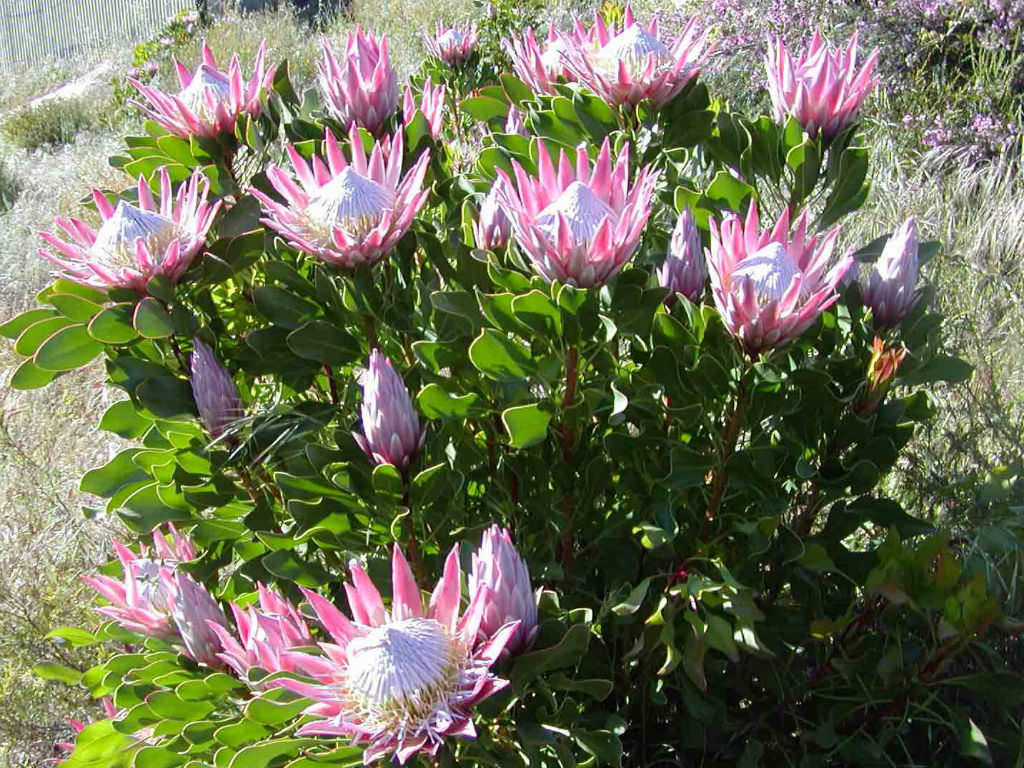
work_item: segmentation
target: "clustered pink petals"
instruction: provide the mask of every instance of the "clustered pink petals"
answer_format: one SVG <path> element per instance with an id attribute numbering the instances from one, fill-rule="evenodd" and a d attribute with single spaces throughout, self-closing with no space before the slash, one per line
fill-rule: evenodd
<path id="1" fill-rule="evenodd" d="M 511 222 L 502 209 L 496 193 L 496 188 L 492 187 L 485 197 L 480 206 L 478 218 L 473 227 L 476 247 L 482 250 L 498 250 L 506 245 L 511 235 Z"/>
<path id="2" fill-rule="evenodd" d="M 915 219 L 911 216 L 888 239 L 880 256 L 868 272 L 863 288 L 864 304 L 871 308 L 874 327 L 880 329 L 893 328 L 899 325 L 918 301 L 917 285 L 919 274 L 919 246 Z"/>
<path id="3" fill-rule="evenodd" d="M 207 234 L 221 206 L 221 201 L 208 203 L 209 181 L 199 170 L 173 194 L 167 168 L 160 168 L 160 202 L 156 202 L 144 175 L 138 178 L 138 206 L 121 199 L 114 208 L 99 190 L 93 190 L 93 199 L 102 220 L 100 228 L 95 230 L 80 220 L 57 218 L 56 225 L 67 239 L 45 232 L 39 236 L 58 253 L 40 248 L 40 254 L 63 270 L 63 277 L 81 284 L 101 289 L 126 288 L 145 295 L 148 282 L 159 275 L 174 283 L 178 282 L 205 244 Z"/>
<path id="4" fill-rule="evenodd" d="M 284 199 L 284 204 L 255 188 L 251 192 L 262 204 L 266 215 L 261 221 L 284 237 L 291 246 L 320 258 L 331 265 L 348 268 L 378 262 L 405 233 L 428 196 L 429 190 L 422 190 L 430 154 L 424 152 L 410 170 L 402 177 L 403 141 L 401 133 L 376 143 L 367 159 L 357 125 L 352 124 L 349 134 L 351 161 L 347 161 L 334 135 L 328 130 L 325 134 L 327 163 L 315 156 L 309 164 L 293 146 L 287 146 L 295 177 L 272 165 L 265 171 L 272 185 Z"/>
<path id="5" fill-rule="evenodd" d="M 223 132 L 233 132 L 238 117 L 243 114 L 256 117 L 262 111 L 261 94 L 272 85 L 277 67 L 267 68 L 265 62 L 266 49 L 265 42 L 261 43 L 256 56 L 253 75 L 247 82 L 243 80 L 237 54 L 232 57 L 227 73 L 218 69 L 213 53 L 204 41 L 202 49 L 202 62 L 194 72 L 178 62 L 175 63 L 181 90 L 173 95 L 130 78 L 130 83 L 148 100 L 149 105 L 133 102 L 144 114 L 178 137 L 214 137 Z"/>
<path id="6" fill-rule="evenodd" d="M 555 94 L 554 86 L 561 78 L 572 82 L 576 78 L 567 66 L 567 54 L 570 49 L 593 47 L 592 33 L 579 27 L 562 36 L 551 26 L 543 45 L 539 44 L 532 29 L 527 28 L 521 36 L 504 39 L 501 44 L 512 61 L 515 74 L 537 94 Z"/>
<path id="7" fill-rule="evenodd" d="M 403 106 L 403 122 L 406 127 L 412 122 L 416 115 L 417 111 L 422 112 L 428 124 L 431 135 L 435 140 L 440 137 L 443 123 L 446 89 L 444 85 L 434 86 L 430 77 L 427 77 L 423 84 L 419 104 L 417 104 L 411 88 L 407 86 L 404 93 Z"/>
<path id="8" fill-rule="evenodd" d="M 503 170 L 498 169 L 497 195 L 499 203 L 510 219 L 516 241 L 529 257 L 535 270 L 549 281 L 557 280 L 579 287 L 601 285 L 621 268 L 635 250 L 650 214 L 650 200 L 659 175 L 648 167 L 641 169 L 633 186 L 629 185 L 629 145 L 623 145 L 613 168 L 609 141 L 606 137 L 592 169 L 585 144 L 577 148 L 574 168 L 569 156 L 562 149 L 556 170 L 543 143 L 538 150 L 538 178 L 533 178 L 513 159 L 514 183 Z"/>
<path id="9" fill-rule="evenodd" d="M 378 38 L 358 27 L 349 33 L 340 59 L 334 55 L 329 42 L 325 37 L 322 42 L 323 54 L 317 65 L 317 81 L 327 109 L 347 130 L 356 124 L 379 136 L 389 119 L 397 110 L 399 99 L 397 77 L 390 63 L 386 36 Z"/>
<path id="10" fill-rule="evenodd" d="M 216 439 L 222 436 L 234 421 L 242 416 L 244 412 L 238 390 L 230 373 L 220 362 L 211 348 L 196 337 L 190 363 L 190 382 L 194 400 L 202 423 L 211 437 Z"/>
<path id="11" fill-rule="evenodd" d="M 374 464 L 390 464 L 403 472 L 422 448 L 426 432 L 420 426 L 418 417 L 404 382 L 394 369 L 389 359 L 374 348 L 370 356 L 368 369 L 363 373 L 360 381 L 362 388 L 362 433 L 354 433 L 353 437 Z"/>
<path id="12" fill-rule="evenodd" d="M 855 33 L 844 50 L 832 50 L 816 31 L 809 47 L 800 53 L 795 62 L 791 53 L 780 39 L 770 44 L 766 58 L 768 87 L 777 120 L 784 120 L 787 115 L 795 118 L 812 138 L 821 133 L 826 140 L 833 138 L 856 120 L 861 104 L 879 80 L 871 75 L 878 59 L 878 50 L 873 51 L 859 71 L 857 67 L 857 34 Z"/>
<path id="13" fill-rule="evenodd" d="M 710 222 L 711 246 L 708 256 L 713 297 L 725 325 L 751 356 L 785 345 L 803 333 L 823 311 L 834 304 L 839 298 L 836 288 L 853 260 L 848 254 L 829 267 L 839 230 L 835 228 L 822 238 L 806 236 L 807 210 L 797 219 L 795 232 L 789 236 L 790 220 L 787 208 L 772 229 L 761 231 L 756 204 L 751 202 L 745 221 L 730 213 L 719 226 Z"/>
<path id="14" fill-rule="evenodd" d="M 478 38 L 478 33 L 475 23 L 471 22 L 463 25 L 455 24 L 447 25 L 438 20 L 434 35 L 424 34 L 424 44 L 430 54 L 436 58 L 448 64 L 455 64 L 467 61 L 473 54 Z"/>
<path id="15" fill-rule="evenodd" d="M 486 638 L 494 635 L 509 622 L 517 622 L 516 630 L 509 640 L 505 650 L 507 654 L 514 655 L 525 651 L 532 645 L 538 630 L 537 596 L 533 590 L 528 566 L 513 544 L 509 531 L 494 524 L 483 533 L 481 544 L 472 557 L 472 569 L 468 579 L 468 588 L 471 595 L 483 587 L 488 588 L 492 597 L 486 604 L 480 627 L 481 635 Z"/>

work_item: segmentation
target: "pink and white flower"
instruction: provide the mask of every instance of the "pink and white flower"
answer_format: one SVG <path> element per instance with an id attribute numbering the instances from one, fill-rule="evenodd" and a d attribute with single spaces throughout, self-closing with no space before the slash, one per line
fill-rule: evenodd
<path id="1" fill-rule="evenodd" d="M 442 22 L 438 21 L 436 25 L 434 35 L 424 34 L 424 43 L 429 53 L 436 58 L 448 64 L 455 64 L 467 61 L 473 54 L 478 38 L 478 33 L 475 23 L 471 22 L 463 25 L 455 24 L 447 25 Z"/>
<path id="2" fill-rule="evenodd" d="M 376 135 L 380 135 L 389 119 L 398 110 L 399 92 L 396 75 L 390 63 L 386 36 L 378 38 L 358 27 L 349 32 L 340 59 L 335 56 L 327 38 L 322 39 L 323 56 L 317 63 L 317 82 L 327 110 L 347 130 L 356 124 Z"/>
<path id="3" fill-rule="evenodd" d="M 502 209 L 498 200 L 495 188 L 491 187 L 480 206 L 478 218 L 473 227 L 476 247 L 482 250 L 498 250 L 506 245 L 511 235 L 511 222 Z"/>
<path id="4" fill-rule="evenodd" d="M 561 78 L 571 82 L 575 80 L 573 73 L 566 65 L 569 49 L 593 47 L 590 38 L 590 33 L 580 27 L 565 35 L 561 35 L 551 26 L 543 45 L 539 43 L 532 29 L 527 28 L 521 36 L 504 39 L 501 44 L 512 61 L 515 74 L 537 94 L 555 94 L 554 86 Z"/>
<path id="5" fill-rule="evenodd" d="M 469 593 L 474 595 L 483 585 L 489 589 L 490 598 L 486 604 L 480 628 L 482 638 L 490 638 L 510 622 L 518 622 L 518 626 L 506 645 L 506 651 L 513 655 L 526 651 L 534 641 L 538 628 L 537 596 L 533 590 L 528 566 L 513 544 L 509 531 L 493 524 L 483 534 L 480 546 L 472 556 L 472 570 L 468 578 Z"/>
<path id="6" fill-rule="evenodd" d="M 708 274 L 700 236 L 691 212 L 687 206 L 679 215 L 670 242 L 666 259 L 656 272 L 659 284 L 670 291 L 669 301 L 674 295 L 681 294 L 693 303 L 699 302 L 703 294 Z"/>
<path id="7" fill-rule="evenodd" d="M 169 604 L 171 617 L 184 653 L 193 660 L 213 668 L 222 668 L 224 664 L 217 654 L 222 650 L 218 635 L 212 628 L 215 624 L 227 628 L 227 621 L 219 605 L 205 587 L 184 571 L 160 568 L 160 579 Z"/>
<path id="8" fill-rule="evenodd" d="M 375 349 L 371 352 L 368 368 L 362 375 L 360 380 L 363 398 L 361 409 L 362 432 L 353 434 L 356 441 L 374 464 L 390 464 L 403 471 L 416 456 L 422 447 L 425 437 L 425 430 L 420 427 L 419 420 L 405 384 L 393 367 L 389 359 Z"/>
<path id="9" fill-rule="evenodd" d="M 440 137 L 443 123 L 446 89 L 444 85 L 434 86 L 430 77 L 427 77 L 423 84 L 418 105 L 411 88 L 407 86 L 404 93 L 403 106 L 403 122 L 406 127 L 414 120 L 417 111 L 422 112 L 428 124 L 431 135 L 435 140 Z"/>
<path id="10" fill-rule="evenodd" d="M 917 286 L 919 274 L 919 247 L 915 218 L 907 219 L 887 241 L 880 256 L 868 273 L 863 288 L 864 304 L 871 308 L 874 326 L 880 329 L 897 327 L 914 306 L 918 298 Z"/>

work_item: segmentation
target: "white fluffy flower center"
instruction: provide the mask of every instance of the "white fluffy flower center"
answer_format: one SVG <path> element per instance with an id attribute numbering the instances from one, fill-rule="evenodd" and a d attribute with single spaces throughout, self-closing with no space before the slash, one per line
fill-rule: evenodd
<path id="1" fill-rule="evenodd" d="M 566 44 L 560 39 L 555 39 L 545 45 L 541 57 L 541 63 L 545 70 L 548 76 L 553 78 L 562 75 L 564 68 L 564 59 L 567 48 Z"/>
<path id="2" fill-rule="evenodd" d="M 349 167 L 311 195 L 305 213 L 311 225 L 325 240 L 330 240 L 334 229 L 341 229 L 351 236 L 361 238 L 375 228 L 386 211 L 393 209 L 395 202 L 394 191 L 356 172 Z"/>
<path id="3" fill-rule="evenodd" d="M 731 276 L 734 281 L 748 280 L 753 286 L 759 304 L 766 304 L 773 301 L 780 301 L 792 284 L 794 279 L 802 274 L 797 264 L 789 255 L 784 245 L 774 242 L 769 244 L 742 260 Z"/>
<path id="4" fill-rule="evenodd" d="M 651 57 L 655 59 L 655 71 L 666 65 L 671 59 L 671 51 L 659 40 L 638 24 L 634 23 L 593 54 L 592 59 L 595 66 L 607 76 L 617 77 L 619 68 L 619 62 L 624 62 L 628 75 L 634 79 L 640 76 L 645 70 Z"/>
<path id="5" fill-rule="evenodd" d="M 555 243 L 557 239 L 559 213 L 566 218 L 575 246 L 590 245 L 603 221 L 610 217 L 615 221 L 616 215 L 612 208 L 591 191 L 583 182 L 573 181 L 559 197 L 540 212 L 536 218 L 536 225 Z"/>
<path id="6" fill-rule="evenodd" d="M 230 92 L 230 82 L 224 74 L 204 63 L 198 68 L 189 84 L 179 92 L 178 97 L 187 107 L 201 119 L 206 120 L 213 118 L 218 105 L 229 98 Z"/>
<path id="7" fill-rule="evenodd" d="M 154 560 L 146 558 L 137 558 L 132 565 L 132 570 L 138 590 L 140 601 L 144 604 L 148 604 L 157 610 L 169 612 L 168 595 L 160 577 L 160 571 L 162 567 L 174 568 L 176 561 L 160 560 Z"/>
<path id="8" fill-rule="evenodd" d="M 111 217 L 105 221 L 98 231 L 92 250 L 96 255 L 127 266 L 136 266 L 136 241 L 141 240 L 151 254 L 157 258 L 162 257 L 165 250 L 178 237 L 177 228 L 174 221 L 158 213 L 144 210 L 124 201 L 120 201 Z"/>

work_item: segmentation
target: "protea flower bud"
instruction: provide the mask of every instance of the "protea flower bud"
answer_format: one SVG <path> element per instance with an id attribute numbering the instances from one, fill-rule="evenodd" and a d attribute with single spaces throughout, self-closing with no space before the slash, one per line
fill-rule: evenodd
<path id="1" fill-rule="evenodd" d="M 399 98 L 397 79 L 389 61 L 387 40 L 383 35 L 379 39 L 357 27 L 349 32 L 341 59 L 336 58 L 327 39 L 322 40 L 323 55 L 317 65 L 317 81 L 327 109 L 347 130 L 356 124 L 376 135 L 380 135 L 387 121 L 397 110 Z"/>
<path id="2" fill-rule="evenodd" d="M 282 678 L 272 682 L 316 702 L 305 711 L 316 719 L 299 727 L 297 735 L 351 736 L 356 743 L 365 742 L 364 765 L 393 752 L 396 761 L 403 764 L 419 751 L 435 756 L 446 737 L 473 737 L 472 707 L 508 685 L 489 671 L 516 629 L 516 623 L 506 625 L 484 643 L 476 643 L 489 589 L 482 587 L 472 594 L 465 614 L 460 618 L 461 577 L 457 546 L 447 557 L 442 578 L 437 584 L 426 612 L 410 566 L 396 545 L 393 555 L 391 611 L 386 610 L 381 595 L 358 562 L 349 563 L 353 583 L 345 585 L 353 620 L 349 619 L 320 595 L 303 590 L 332 641 L 321 645 L 326 655 L 314 656 L 299 652 L 285 652 L 297 670 L 317 680 L 313 684 Z"/>
<path id="3" fill-rule="evenodd" d="M 659 284 L 670 291 L 669 301 L 677 294 L 681 294 L 693 303 L 699 302 L 704 292 L 705 284 L 708 275 L 700 235 L 689 208 L 685 208 L 678 216 L 669 245 L 667 258 L 657 270 L 657 276 Z"/>
<path id="4" fill-rule="evenodd" d="M 783 212 L 773 230 L 761 232 L 756 205 L 752 201 L 745 221 L 730 213 L 720 226 L 710 223 L 711 245 L 708 261 L 713 297 L 725 325 L 751 356 L 787 344 L 805 331 L 822 312 L 838 300 L 837 285 L 853 259 L 846 255 L 828 269 L 838 233 L 837 227 L 819 241 L 816 236 L 806 237 L 807 211 L 802 214 L 796 225 L 796 232 L 790 238 L 788 208 Z"/>
<path id="5" fill-rule="evenodd" d="M 428 124 L 431 135 L 435 140 L 439 138 L 442 130 L 446 92 L 446 86 L 434 86 L 430 77 L 427 77 L 423 84 L 419 105 L 417 105 L 411 88 L 407 86 L 404 93 L 403 106 L 403 123 L 407 126 L 411 123 L 418 111 L 422 112 Z"/>
<path id="6" fill-rule="evenodd" d="M 867 276 L 863 291 L 865 305 L 871 308 L 874 325 L 879 329 L 892 328 L 898 326 L 917 302 L 917 285 L 919 274 L 919 248 L 915 218 L 907 219 L 887 241 L 880 256 Z"/>
<path id="7" fill-rule="evenodd" d="M 361 408 L 362 424 L 362 433 L 355 433 L 354 438 L 374 464 L 391 464 L 403 472 L 422 447 L 426 432 L 420 428 L 419 420 L 407 390 L 401 378 L 395 371 L 390 361 L 375 348 L 371 353 L 368 368 L 361 376 L 363 399 Z"/>
<path id="8" fill-rule="evenodd" d="M 221 437 L 233 421 L 241 417 L 244 413 L 238 390 L 230 373 L 220 362 L 209 347 L 197 337 L 194 340 L 194 349 L 191 359 L 191 388 L 200 418 L 209 435 L 214 439 Z"/>
<path id="9" fill-rule="evenodd" d="M 537 94 L 555 94 L 554 86 L 561 77 L 571 81 L 575 78 L 566 65 L 566 61 L 568 50 L 577 46 L 592 46 L 585 30 L 575 29 L 568 35 L 560 36 L 552 26 L 542 47 L 539 43 L 532 29 L 526 29 L 522 36 L 502 40 L 502 45 L 512 61 L 515 74 Z"/>
<path id="10" fill-rule="evenodd" d="M 496 251 L 506 245 L 511 235 L 511 222 L 500 207 L 494 187 L 485 196 L 480 208 L 478 218 L 474 226 L 475 246 L 482 250 Z"/>
<path id="11" fill-rule="evenodd" d="M 129 78 L 134 87 L 149 101 L 150 105 L 132 101 L 145 115 L 175 135 L 184 138 L 192 136 L 213 137 L 222 132 L 233 132 L 238 117 L 243 114 L 258 116 L 262 109 L 260 94 L 273 83 L 276 67 L 265 67 L 265 42 L 261 44 L 257 52 L 253 74 L 247 83 L 243 81 L 237 55 L 233 56 L 226 73 L 218 69 L 212 51 L 204 42 L 202 49 L 202 62 L 194 72 L 175 61 L 181 89 L 176 95 L 167 94 L 159 89 Z"/>
<path id="12" fill-rule="evenodd" d="M 857 33 L 853 35 L 845 50 L 833 50 L 824 43 L 820 33 L 816 32 L 809 47 L 801 52 L 796 62 L 781 40 L 770 43 L 766 59 L 768 87 L 777 119 L 781 121 L 792 115 L 812 138 L 820 133 L 826 141 L 835 137 L 856 120 L 862 102 L 879 80 L 871 76 L 878 57 L 878 50 L 873 51 L 862 68 L 857 72 Z"/>
<path id="13" fill-rule="evenodd" d="M 327 164 L 316 158 L 309 164 L 294 147 L 287 147 L 296 178 L 272 165 L 265 171 L 272 185 L 285 200 L 283 204 L 254 188 L 251 193 L 260 200 L 267 216 L 260 220 L 285 237 L 290 246 L 317 256 L 332 266 L 351 267 L 378 262 L 405 233 L 430 192 L 421 189 L 430 155 L 425 151 L 402 178 L 403 139 L 400 131 L 392 141 L 386 138 L 375 144 L 368 160 L 357 127 L 353 124 L 349 134 L 351 163 L 346 160 L 334 135 L 328 130 L 325 134 Z"/>
<path id="14" fill-rule="evenodd" d="M 424 34 L 424 40 L 425 46 L 430 54 L 436 58 L 448 64 L 455 64 L 467 61 L 474 52 L 478 37 L 477 29 L 475 23 L 446 25 L 439 21 L 436 26 L 434 35 Z"/>
<path id="15" fill-rule="evenodd" d="M 509 532 L 493 524 L 483 535 L 480 546 L 472 557 L 472 571 L 468 577 L 469 594 L 475 594 L 482 585 L 489 588 L 490 598 L 486 603 L 480 629 L 482 636 L 488 639 L 510 622 L 520 622 L 505 648 L 507 652 L 514 655 L 526 651 L 535 639 L 537 628 L 537 598 L 532 588 L 528 566 L 513 545 Z"/>
<path id="16" fill-rule="evenodd" d="M 223 668 L 224 664 L 217 654 L 222 650 L 217 633 L 210 627 L 217 624 L 227 629 L 227 621 L 219 605 L 206 589 L 187 573 L 162 568 L 160 576 L 170 604 L 171 616 L 186 655 L 195 661 L 214 668 Z"/>
<path id="17" fill-rule="evenodd" d="M 126 288 L 145 295 L 148 282 L 156 276 L 163 276 L 173 284 L 179 281 L 204 245 L 207 233 L 222 203 L 208 204 L 209 180 L 198 170 L 174 195 L 166 168 L 160 170 L 161 193 L 158 205 L 143 174 L 138 179 L 138 205 L 122 200 L 114 208 L 99 190 L 93 190 L 93 198 L 103 223 L 97 232 L 79 219 L 55 219 L 68 241 L 50 233 L 41 233 L 42 239 L 63 256 L 58 256 L 45 249 L 39 251 L 40 255 L 63 269 L 63 277 L 75 282 L 100 289 Z"/>
<path id="18" fill-rule="evenodd" d="M 538 153 L 539 178 L 531 179 L 516 161 L 512 161 L 516 183 L 498 168 L 497 200 L 511 220 L 516 241 L 529 257 L 535 270 L 549 281 L 557 280 L 579 287 L 601 285 L 619 270 L 635 250 L 650 213 L 650 200 L 658 175 L 648 167 L 642 169 L 633 185 L 629 186 L 629 146 L 623 146 L 613 169 L 609 142 L 606 137 L 592 171 L 585 144 L 577 147 L 575 171 L 566 153 L 561 151 L 557 173 L 544 146 Z"/>
<path id="19" fill-rule="evenodd" d="M 866 389 L 862 398 L 855 408 L 858 413 L 867 414 L 874 413 L 891 387 L 895 376 L 907 352 L 905 348 L 886 348 L 882 339 L 876 336 L 873 341 L 872 354 L 868 366 L 866 380 Z"/>

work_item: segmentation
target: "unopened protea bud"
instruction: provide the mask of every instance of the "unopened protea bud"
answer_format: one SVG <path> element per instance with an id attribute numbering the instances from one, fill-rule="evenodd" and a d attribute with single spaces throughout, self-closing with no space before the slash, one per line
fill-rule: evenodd
<path id="1" fill-rule="evenodd" d="M 222 648 L 218 637 L 211 624 L 227 628 L 227 621 L 219 605 L 206 589 L 186 572 L 162 569 L 160 575 L 170 602 L 171 617 L 179 635 L 185 654 L 196 661 L 215 668 L 221 668 L 225 665 L 218 655 Z"/>
<path id="2" fill-rule="evenodd" d="M 699 232 L 689 208 L 685 208 L 678 218 L 670 241 L 666 260 L 657 271 L 659 284 L 670 291 L 669 301 L 677 294 L 681 294 L 692 302 L 699 302 L 704 292 L 705 283 L 707 279 L 707 269 Z"/>
<path id="3" fill-rule="evenodd" d="M 917 299 L 916 289 L 918 280 L 918 255 L 919 247 L 915 220 L 911 217 L 889 238 L 879 258 L 868 275 L 864 291 L 864 303 L 871 308 L 875 327 L 880 329 L 896 327 L 903 320 L 913 307 Z"/>
<path id="4" fill-rule="evenodd" d="M 229 372 L 218 360 L 212 350 L 197 337 L 194 341 L 194 349 L 191 361 L 191 384 L 193 395 L 200 418 L 211 437 L 215 439 L 223 435 L 230 423 L 241 416 L 243 411 L 238 390 Z"/>
<path id="5" fill-rule="evenodd" d="M 322 44 L 323 54 L 317 65 L 317 82 L 328 112 L 348 130 L 355 124 L 377 135 L 382 133 L 386 123 L 399 105 L 399 92 L 396 75 L 390 63 L 386 37 L 378 38 L 356 26 L 355 31 L 349 31 L 342 54 L 337 58 L 325 37 Z"/>
<path id="6" fill-rule="evenodd" d="M 855 407 L 857 413 L 868 414 L 873 413 L 882 401 L 890 388 L 898 369 L 906 355 L 906 348 L 886 348 L 882 339 L 876 336 L 873 342 L 872 355 L 868 365 L 865 395 Z"/>
<path id="7" fill-rule="evenodd" d="M 363 399 L 361 410 L 362 420 L 362 433 L 353 434 L 355 439 L 374 464 L 390 464 L 401 470 L 405 469 L 422 447 L 425 433 L 420 427 L 418 417 L 403 381 L 386 357 L 374 348 L 371 354 L 368 368 L 363 374 L 361 380 Z"/>
<path id="8" fill-rule="evenodd" d="M 478 219 L 474 226 L 474 231 L 476 247 L 482 250 L 496 250 L 506 246 L 511 234 L 511 222 L 499 205 L 494 188 L 485 197 L 480 207 Z"/>
<path id="9" fill-rule="evenodd" d="M 517 621 L 520 623 L 505 648 L 511 654 L 523 653 L 532 643 L 537 633 L 537 600 L 532 588 L 528 566 L 513 545 L 509 532 L 493 524 L 483 535 L 481 544 L 472 557 L 472 570 L 468 582 L 470 594 L 475 594 L 481 586 L 489 587 L 489 596 L 480 626 L 481 636 L 489 638 L 510 622 Z"/>
<path id="10" fill-rule="evenodd" d="M 456 64 L 465 62 L 472 56 L 477 42 L 478 34 L 475 23 L 447 25 L 439 21 L 436 26 L 434 35 L 424 34 L 425 46 L 430 54 L 448 64 Z"/>

